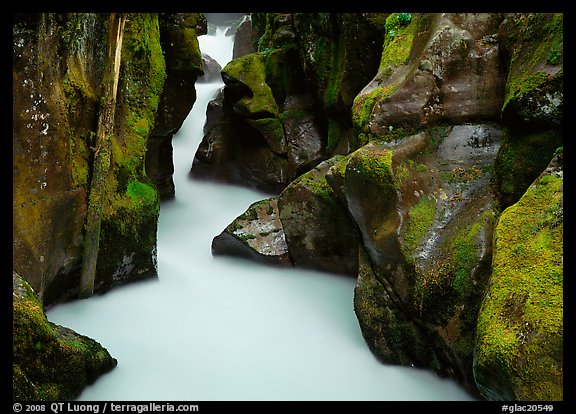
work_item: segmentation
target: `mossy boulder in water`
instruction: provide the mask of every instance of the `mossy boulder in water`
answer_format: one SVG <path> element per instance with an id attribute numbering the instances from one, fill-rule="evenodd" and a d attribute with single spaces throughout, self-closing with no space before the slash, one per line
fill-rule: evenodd
<path id="1" fill-rule="evenodd" d="M 13 399 L 20 401 L 72 400 L 78 397 L 86 385 L 93 383 L 96 379 L 116 366 L 117 362 L 97 341 L 79 334 L 68 328 L 49 322 L 45 316 L 44 309 L 35 292 L 25 279 L 13 271 Z"/>
<path id="2" fill-rule="evenodd" d="M 498 220 L 494 236 L 494 253 L 488 291 L 483 301 L 478 320 L 474 367 L 475 379 L 479 389 L 486 398 L 496 400 L 549 401 L 563 400 L 563 176 L 562 157 L 558 154 L 547 168 L 533 183 L 519 201 L 505 210 Z"/>

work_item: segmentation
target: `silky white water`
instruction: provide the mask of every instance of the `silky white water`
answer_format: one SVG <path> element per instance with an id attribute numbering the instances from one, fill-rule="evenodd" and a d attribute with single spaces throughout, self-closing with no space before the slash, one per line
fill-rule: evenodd
<path id="1" fill-rule="evenodd" d="M 158 278 L 115 288 L 106 294 L 55 306 L 48 310 L 47 315 L 52 322 L 69 327 L 98 341 L 119 361 L 117 367 L 86 388 L 77 400 L 92 401 L 186 401 L 393 400 L 397 401 L 420 400 L 473 400 L 471 396 L 454 382 L 438 378 L 430 372 L 409 368 L 383 365 L 374 358 L 363 339 L 353 309 L 354 278 L 309 271 L 274 268 L 241 259 L 211 255 L 211 240 L 253 202 L 268 196 L 243 188 L 193 180 L 188 175 L 194 154 L 201 140 L 207 104 L 223 84 L 196 84 L 197 100 L 188 118 L 173 140 L 174 153 L 176 198 L 162 203 L 158 229 Z M 219 28 L 215 36 L 199 36 L 200 48 L 224 66 L 231 58 L 233 37 L 224 37 L 224 28 Z"/>

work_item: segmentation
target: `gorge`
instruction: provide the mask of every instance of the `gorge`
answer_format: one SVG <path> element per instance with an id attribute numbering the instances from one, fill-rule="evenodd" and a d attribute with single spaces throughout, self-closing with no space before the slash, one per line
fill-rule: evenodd
<path id="1" fill-rule="evenodd" d="M 235 22 L 236 38 L 232 59 L 219 62 L 222 82 L 210 82 L 208 56 L 200 57 L 213 33 L 201 14 L 130 15 L 127 21 L 108 188 L 111 199 L 104 207 L 95 297 L 74 300 L 90 161 L 91 121 L 81 120 L 97 107 L 98 60 L 104 55 L 87 46 L 107 28 L 97 15 L 21 17 L 15 25 L 14 240 L 14 396 L 21 400 L 28 391 L 37 398 L 247 400 L 413 400 L 557 400 L 562 399 L 562 179 L 562 14 L 383 13 L 361 14 L 256 13 Z M 95 362 L 78 362 L 88 384 L 107 371 L 92 387 L 62 394 L 52 380 L 42 380 L 42 361 L 49 353 L 82 351 L 67 326 L 104 344 Z M 65 41 L 74 30 L 84 31 L 60 66 L 35 77 L 46 53 Z M 49 94 L 50 87 L 61 93 L 68 105 L 62 111 Z M 71 141 L 61 140 L 58 125 L 66 125 Z M 42 325 L 41 306 L 56 324 Z M 41 328 L 45 336 L 28 342 Z M 221 40 L 233 40 L 219 29 Z M 37 294 L 34 305 L 25 301 Z"/>
<path id="2" fill-rule="evenodd" d="M 246 400 L 459 400 L 471 398 L 454 383 L 436 378 L 433 374 L 405 368 L 382 366 L 370 353 L 355 322 L 352 301 L 354 282 L 351 278 L 302 270 L 275 269 L 240 259 L 212 257 L 209 247 L 212 239 L 233 219 L 254 202 L 265 198 L 265 194 L 239 187 L 189 180 L 190 162 L 201 139 L 206 105 L 223 83 L 197 84 L 197 99 L 188 118 L 173 139 L 175 199 L 162 202 L 158 229 L 158 279 L 120 288 L 101 296 L 54 307 L 46 313 L 50 320 L 98 339 L 119 361 L 118 367 L 83 392 L 78 400 L 187 400 L 191 401 Z M 218 48 L 226 48 L 225 28 L 219 28 L 219 40 L 199 38 L 201 50 L 211 56 L 217 55 L 205 47 L 206 43 Z"/>

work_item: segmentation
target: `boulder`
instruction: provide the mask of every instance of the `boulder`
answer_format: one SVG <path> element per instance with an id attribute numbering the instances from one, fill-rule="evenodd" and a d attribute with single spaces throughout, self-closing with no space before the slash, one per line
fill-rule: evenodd
<path id="1" fill-rule="evenodd" d="M 289 252 L 295 266 L 355 276 L 358 270 L 358 262 L 359 235 L 355 223 L 326 180 L 325 176 L 328 170 L 344 156 L 336 156 L 321 163 L 313 169 L 297 178 L 282 191 L 278 199 L 278 207 L 287 242 Z"/>
<path id="2" fill-rule="evenodd" d="M 448 120 L 452 123 L 487 121 L 498 119 L 502 105 L 505 82 L 501 68 L 498 44 L 494 39 L 502 18 L 499 14 L 481 13 L 439 13 L 410 15 L 411 19 L 403 18 L 403 13 L 393 13 L 385 19 L 387 29 L 378 75 L 356 96 L 353 107 L 353 117 L 356 127 L 364 133 L 385 136 L 394 128 L 414 129 Z"/>
<path id="3" fill-rule="evenodd" d="M 202 52 L 203 70 L 203 74 L 197 78 L 197 82 L 202 83 L 221 82 L 222 80 L 220 73 L 222 68 L 218 62 L 207 54 L 203 53 Z"/>
<path id="4" fill-rule="evenodd" d="M 222 233 L 214 238 L 212 242 L 212 255 L 225 255 L 245 257 L 263 263 L 287 266 L 292 266 L 292 262 L 289 254 L 284 231 L 280 218 L 277 199 L 274 197 L 253 203 L 247 210 L 224 229 Z"/>
<path id="5" fill-rule="evenodd" d="M 17 273 L 13 272 L 13 401 L 59 401 L 76 399 L 87 385 L 94 383 L 99 377 L 116 367 L 117 362 L 102 345 L 93 339 L 77 333 L 71 329 L 49 322 L 46 317 L 43 307 L 37 295 L 25 279 Z"/>
<path id="6" fill-rule="evenodd" d="M 412 365 L 430 363 L 430 367 L 440 374 L 454 377 L 473 393 L 475 387 L 471 369 L 473 357 L 474 327 L 480 304 L 481 293 L 485 288 L 490 271 L 492 229 L 496 214 L 494 196 L 490 189 L 491 171 L 500 143 L 501 129 L 491 124 L 438 127 L 389 143 L 369 143 L 348 156 L 346 164 L 333 168 L 330 180 L 344 197 L 346 205 L 359 228 L 365 250 L 375 277 L 367 286 L 381 284 L 386 293 L 386 308 L 403 313 L 403 330 L 408 322 L 425 329 L 419 337 L 428 339 L 433 357 L 423 358 L 414 353 Z M 375 306 L 371 296 L 358 296 L 355 307 L 365 310 L 357 314 L 365 338 L 375 355 L 392 363 L 408 358 L 407 354 L 392 356 L 388 336 L 398 337 L 399 332 L 394 332 L 394 325 L 378 328 L 381 311 L 365 309 Z M 372 302 L 362 304 L 363 297 Z"/>

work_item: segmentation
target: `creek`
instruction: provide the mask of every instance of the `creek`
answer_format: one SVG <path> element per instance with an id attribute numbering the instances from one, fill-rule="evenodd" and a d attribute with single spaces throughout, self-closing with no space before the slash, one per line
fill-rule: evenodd
<path id="1" fill-rule="evenodd" d="M 463 401 L 474 399 L 454 381 L 439 378 L 431 372 L 408 367 L 388 366 L 378 362 L 365 344 L 353 308 L 354 278 L 298 269 L 275 268 L 239 258 L 211 255 L 211 242 L 232 220 L 244 212 L 251 203 L 269 196 L 246 188 L 190 179 L 189 172 L 194 154 L 202 138 L 207 105 L 224 83 L 196 83 L 197 99 L 187 119 L 173 139 L 175 199 L 162 202 L 158 227 L 158 278 L 117 287 L 108 292 L 85 299 L 57 305 L 47 311 L 48 319 L 97 340 L 118 360 L 118 366 L 86 388 L 79 397 L 79 401 L 340 401 Z M 223 66 L 232 58 L 233 36 L 225 36 L 225 27 L 218 26 L 216 33 L 199 37 L 201 50 L 215 59 Z"/>

